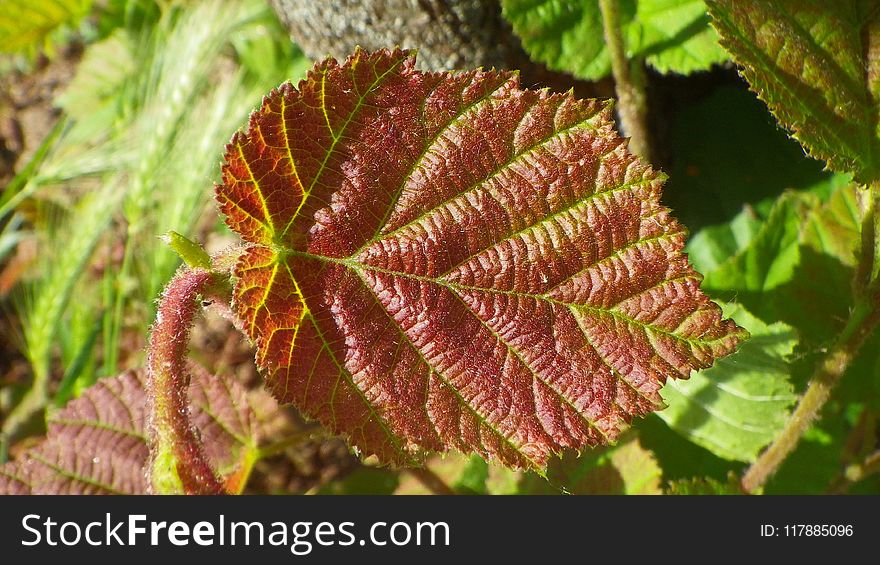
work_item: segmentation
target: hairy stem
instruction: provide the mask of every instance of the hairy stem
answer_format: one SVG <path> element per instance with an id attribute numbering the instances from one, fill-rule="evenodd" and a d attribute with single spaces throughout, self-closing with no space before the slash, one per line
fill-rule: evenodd
<path id="1" fill-rule="evenodd" d="M 433 494 L 438 495 L 456 495 L 455 491 L 441 478 L 426 466 L 407 469 L 408 472 Z"/>
<path id="2" fill-rule="evenodd" d="M 167 286 L 160 301 L 156 321 L 151 333 L 149 349 L 147 390 L 150 398 L 151 464 L 151 481 L 154 492 L 161 494 L 220 494 L 225 492 L 223 484 L 213 470 L 206 456 L 198 433 L 190 422 L 188 393 L 191 377 L 186 364 L 187 351 L 191 326 L 198 307 L 198 296 L 209 292 L 211 286 L 215 284 L 215 274 L 203 269 L 181 270 Z"/>
<path id="3" fill-rule="evenodd" d="M 620 21 L 619 0 L 598 0 L 602 16 L 605 41 L 610 55 L 618 103 L 618 110 L 624 134 L 630 137 L 630 150 L 647 161 L 651 161 L 650 135 L 647 125 L 647 104 L 645 92 L 645 73 L 643 63 L 640 59 L 632 62 L 628 60 Z"/>

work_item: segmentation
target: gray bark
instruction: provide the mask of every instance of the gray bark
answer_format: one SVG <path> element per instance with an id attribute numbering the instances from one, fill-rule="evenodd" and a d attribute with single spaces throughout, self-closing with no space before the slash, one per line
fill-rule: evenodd
<path id="1" fill-rule="evenodd" d="M 500 0 L 268 0 L 294 40 L 312 60 L 320 60 L 330 55 L 342 62 L 358 45 L 368 50 L 399 47 L 417 49 L 417 65 L 420 69 L 433 71 L 502 68 L 519 70 L 521 83 L 525 88 L 547 88 L 561 92 L 573 88 L 576 96 L 583 98 L 613 96 L 613 87 L 610 79 L 594 82 L 579 81 L 569 75 L 548 70 L 545 66 L 531 61 L 507 22 L 502 17 Z"/>
<path id="2" fill-rule="evenodd" d="M 477 68 L 522 68 L 529 61 L 508 24 L 504 21 L 498 0 L 269 0 L 271 4 L 295 41 L 311 59 L 321 59 L 329 55 L 342 60 L 359 45 L 368 50 L 398 47 L 418 49 L 418 66 L 424 70 L 444 70 Z"/>

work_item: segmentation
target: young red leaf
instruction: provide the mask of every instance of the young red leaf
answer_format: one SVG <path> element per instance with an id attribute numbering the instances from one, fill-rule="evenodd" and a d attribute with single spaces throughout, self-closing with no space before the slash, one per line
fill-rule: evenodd
<path id="1" fill-rule="evenodd" d="M 131 494 L 146 493 L 147 486 L 144 468 L 148 455 L 144 426 L 146 414 L 146 398 L 140 376 L 133 372 L 127 372 L 113 378 L 99 380 L 80 397 L 49 417 L 47 437 L 41 444 L 27 452 L 22 461 L 5 465 L 4 469 L 18 470 L 28 487 L 27 492 L 38 494 Z"/>
<path id="2" fill-rule="evenodd" d="M 719 308 L 698 290 L 700 278 L 681 252 L 686 233 L 659 202 L 663 177 L 628 152 L 611 121 L 611 103 L 519 88 L 516 75 L 508 72 L 421 73 L 414 68 L 414 56 L 406 51 L 357 52 L 341 65 L 331 58 L 318 64 L 297 88 L 288 83 L 271 92 L 228 146 L 217 198 L 229 226 L 248 243 L 235 269 L 234 306 L 257 350 L 257 360 L 278 400 L 293 403 L 368 454 L 399 464 L 416 464 L 424 451 L 457 449 L 496 458 L 509 465 L 541 468 L 552 453 L 613 441 L 632 418 L 661 408 L 659 390 L 668 377 L 683 377 L 731 352 L 746 334 L 731 321 L 721 321 Z"/>
<path id="3" fill-rule="evenodd" d="M 102 379 L 65 407 L 50 416 L 47 437 L 19 460 L 0 466 L 0 494 L 143 494 L 148 492 L 146 467 L 149 457 L 146 433 L 147 401 L 143 377 L 138 373 L 130 371 L 113 378 Z M 200 432 L 207 456 L 230 492 L 239 492 L 256 454 L 255 427 L 244 389 L 235 381 L 214 376 L 199 367 L 190 367 L 193 379 L 189 392 L 191 419 Z"/>

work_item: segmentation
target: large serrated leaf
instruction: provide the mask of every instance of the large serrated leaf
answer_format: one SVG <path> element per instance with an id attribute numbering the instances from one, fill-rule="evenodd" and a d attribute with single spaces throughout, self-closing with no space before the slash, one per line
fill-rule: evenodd
<path id="1" fill-rule="evenodd" d="M 706 227 L 694 234 L 689 240 L 686 248 L 690 261 L 700 272 L 707 273 L 719 268 L 746 247 L 755 237 L 759 235 L 764 224 L 751 207 L 745 208 L 729 222 Z"/>
<path id="2" fill-rule="evenodd" d="M 142 376 L 138 373 L 130 371 L 116 377 L 103 379 L 87 389 L 83 395 L 49 417 L 47 437 L 37 446 L 27 451 L 21 459 L 0 466 L 0 494 L 142 494 L 148 491 L 146 467 L 149 457 L 146 427 L 147 397 Z M 206 452 L 214 468 L 224 479 L 231 493 L 239 491 L 256 455 L 255 427 L 244 389 L 234 381 L 213 376 L 200 368 L 193 366 L 193 380 L 190 391 L 192 420 L 200 431 Z"/>
<path id="3" fill-rule="evenodd" d="M 880 92 L 880 60 L 877 51 L 880 40 L 880 5 L 873 1 L 859 0 L 707 0 L 709 12 L 725 46 L 743 68 L 743 74 L 781 123 L 790 129 L 813 157 L 827 162 L 829 168 L 843 172 L 854 172 L 860 183 L 880 179 L 880 129 L 878 99 Z"/>
<path id="4" fill-rule="evenodd" d="M 597 0 L 503 0 L 502 4 L 505 16 L 510 22 L 532 58 L 546 64 L 553 69 L 571 73 L 580 78 L 594 80 L 607 75 L 611 72 L 610 58 L 604 42 L 602 17 Z M 684 74 L 707 69 L 713 64 L 723 62 L 728 56 L 718 44 L 717 37 L 710 25 L 703 0 L 621 0 L 620 10 L 627 53 L 630 57 L 644 56 L 649 64 L 662 73 L 676 72 Z"/>
<path id="5" fill-rule="evenodd" d="M 149 455 L 145 427 L 147 412 L 146 398 L 140 374 L 128 372 L 117 377 L 98 381 L 81 397 L 71 402 L 63 409 L 50 416 L 46 441 L 28 453 L 23 466 L 28 468 L 31 487 L 34 493 L 69 494 L 129 494 L 146 493 L 147 487 L 144 465 Z"/>
<path id="6" fill-rule="evenodd" d="M 331 59 L 318 64 L 297 89 L 287 83 L 269 95 L 229 145 L 217 198 L 229 224 L 248 244 L 235 269 L 234 306 L 257 350 L 257 359 L 275 395 L 349 438 L 362 451 L 399 464 L 415 463 L 425 451 L 470 450 L 515 466 L 542 467 L 551 454 L 612 441 L 633 417 L 659 408 L 659 389 L 668 377 L 683 377 L 732 351 L 745 334 L 699 291 L 699 277 L 681 253 L 685 232 L 658 201 L 663 177 L 630 154 L 612 126 L 610 103 L 519 89 L 515 75 L 503 72 L 421 73 L 414 69 L 414 57 L 405 51 L 357 52 L 342 65 Z"/>
<path id="7" fill-rule="evenodd" d="M 789 358 L 798 342 L 794 329 L 782 323 L 765 324 L 739 306 L 726 308 L 724 312 L 750 331 L 751 339 L 741 347 L 736 356 L 721 360 L 713 367 L 692 375 L 688 381 L 669 381 L 661 393 L 669 407 L 657 413 L 670 427 L 720 457 L 743 461 L 752 461 L 761 449 L 771 442 L 787 422 L 790 408 L 797 400 L 790 379 L 791 366 Z"/>

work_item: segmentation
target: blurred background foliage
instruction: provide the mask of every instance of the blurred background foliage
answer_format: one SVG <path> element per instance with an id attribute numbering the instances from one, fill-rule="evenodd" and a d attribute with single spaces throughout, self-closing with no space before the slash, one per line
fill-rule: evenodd
<path id="1" fill-rule="evenodd" d="M 7 63 L 7 74 L 25 75 L 37 66 L 64 65 L 75 68 L 67 81 L 53 90 L 50 130 L 24 166 L 6 185 L 0 203 L 0 260 L 4 260 L 4 308 L 18 319 L 18 328 L 4 328 L 26 358 L 32 378 L 3 388 L 4 431 L 15 436 L 45 407 L 60 405 L 96 380 L 141 363 L 145 336 L 155 312 L 155 299 L 178 265 L 178 259 L 156 236 L 172 228 L 197 239 L 217 230 L 217 214 L 207 214 L 223 145 L 268 90 L 290 78 L 296 80 L 310 64 L 288 38 L 269 7 L 259 0 L 230 3 L 205 1 L 157 2 L 150 0 L 97 2 L 89 16 L 89 2 L 21 2 L 4 8 L 3 23 L 21 13 L 19 40 L 1 43 L 24 54 Z M 76 43 L 75 55 L 59 53 L 59 46 L 36 57 L 33 49 L 50 41 Z"/>

